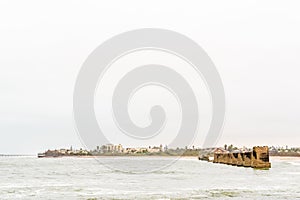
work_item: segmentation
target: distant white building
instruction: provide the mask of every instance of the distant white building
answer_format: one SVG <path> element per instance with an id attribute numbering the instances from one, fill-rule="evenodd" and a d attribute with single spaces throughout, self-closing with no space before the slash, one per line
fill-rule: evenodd
<path id="1" fill-rule="evenodd" d="M 148 150 L 149 153 L 158 153 L 162 151 L 162 148 L 160 147 L 153 146 L 155 147 L 149 147 Z"/>
<path id="2" fill-rule="evenodd" d="M 112 144 L 108 144 L 101 146 L 100 152 L 101 151 L 103 153 L 122 153 L 124 150 L 121 144 L 116 145 Z"/>

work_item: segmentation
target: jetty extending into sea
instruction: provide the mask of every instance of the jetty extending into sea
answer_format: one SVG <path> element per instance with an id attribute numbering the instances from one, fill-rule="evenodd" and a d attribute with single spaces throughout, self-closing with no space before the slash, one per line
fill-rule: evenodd
<path id="1" fill-rule="evenodd" d="M 271 164 L 269 161 L 269 150 L 267 146 L 256 146 L 254 147 L 253 147 L 252 151 L 235 151 L 231 152 L 225 151 L 219 151 L 217 148 L 213 153 L 213 160 L 209 160 L 209 155 L 199 155 L 199 160 L 213 161 L 211 162 L 216 163 L 226 164 L 234 166 L 249 167 L 255 168 L 266 169 L 271 168 Z"/>

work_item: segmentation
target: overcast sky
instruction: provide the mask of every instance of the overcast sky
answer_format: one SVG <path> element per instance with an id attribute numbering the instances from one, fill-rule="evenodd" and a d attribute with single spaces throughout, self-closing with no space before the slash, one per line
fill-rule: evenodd
<path id="1" fill-rule="evenodd" d="M 95 48 L 110 37 L 129 30 L 141 28 L 161 28 L 173 30 L 189 37 L 203 47 L 215 64 L 223 81 L 226 97 L 226 120 L 222 136 L 217 145 L 232 144 L 241 146 L 264 145 L 279 145 L 300 146 L 300 36 L 300 1 L 238 1 L 189 1 L 161 0 L 143 1 L 136 0 L 120 1 L 43 1 L 12 1 L 0 1 L 0 142 L 0 153 L 35 153 L 49 149 L 73 146 L 78 147 L 82 146 L 74 126 L 72 109 L 74 84 L 82 63 Z M 195 146 L 201 143 L 200 139 L 196 139 Z"/>

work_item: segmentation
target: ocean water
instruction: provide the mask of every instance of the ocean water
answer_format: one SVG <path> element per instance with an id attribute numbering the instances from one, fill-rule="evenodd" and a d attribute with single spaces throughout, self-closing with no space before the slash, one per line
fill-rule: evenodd
<path id="1" fill-rule="evenodd" d="M 135 166 L 160 166 L 160 163 L 168 162 L 174 158 L 166 157 L 107 157 L 101 158 L 106 167 L 93 158 L 78 158 L 74 157 L 64 158 L 9 157 L 0 157 L 0 199 L 119 199 L 252 199 L 300 199 L 300 159 L 282 158 L 271 158 L 272 168 L 269 170 L 257 170 L 250 168 L 238 167 L 199 161 L 195 158 L 182 158 L 168 167 L 149 173 L 144 173 L 124 172 L 107 167 L 112 166 L 116 163 Z"/>

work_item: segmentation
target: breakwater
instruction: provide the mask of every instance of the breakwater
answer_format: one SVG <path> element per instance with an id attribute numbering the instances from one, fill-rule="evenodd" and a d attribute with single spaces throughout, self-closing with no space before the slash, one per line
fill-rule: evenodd
<path id="1" fill-rule="evenodd" d="M 199 154 L 199 160 L 204 160 L 211 161 L 214 163 L 228 164 L 228 165 L 245 167 L 260 168 L 267 168 L 265 169 L 271 168 L 271 164 L 269 161 L 269 148 L 266 146 L 256 146 L 254 147 L 253 147 L 252 151 L 243 151 L 235 150 L 230 152 L 222 149 L 218 148 L 205 154 Z M 213 152 L 213 159 L 209 159 L 211 156 Z"/>
<path id="2" fill-rule="evenodd" d="M 269 168 L 271 167 L 271 163 L 269 161 L 269 151 L 267 146 L 263 146 L 263 147 L 259 146 L 255 146 L 252 151 L 244 152 L 215 152 L 213 162 L 216 163 L 229 164 L 227 165 L 239 166 L 257 168 Z"/>

